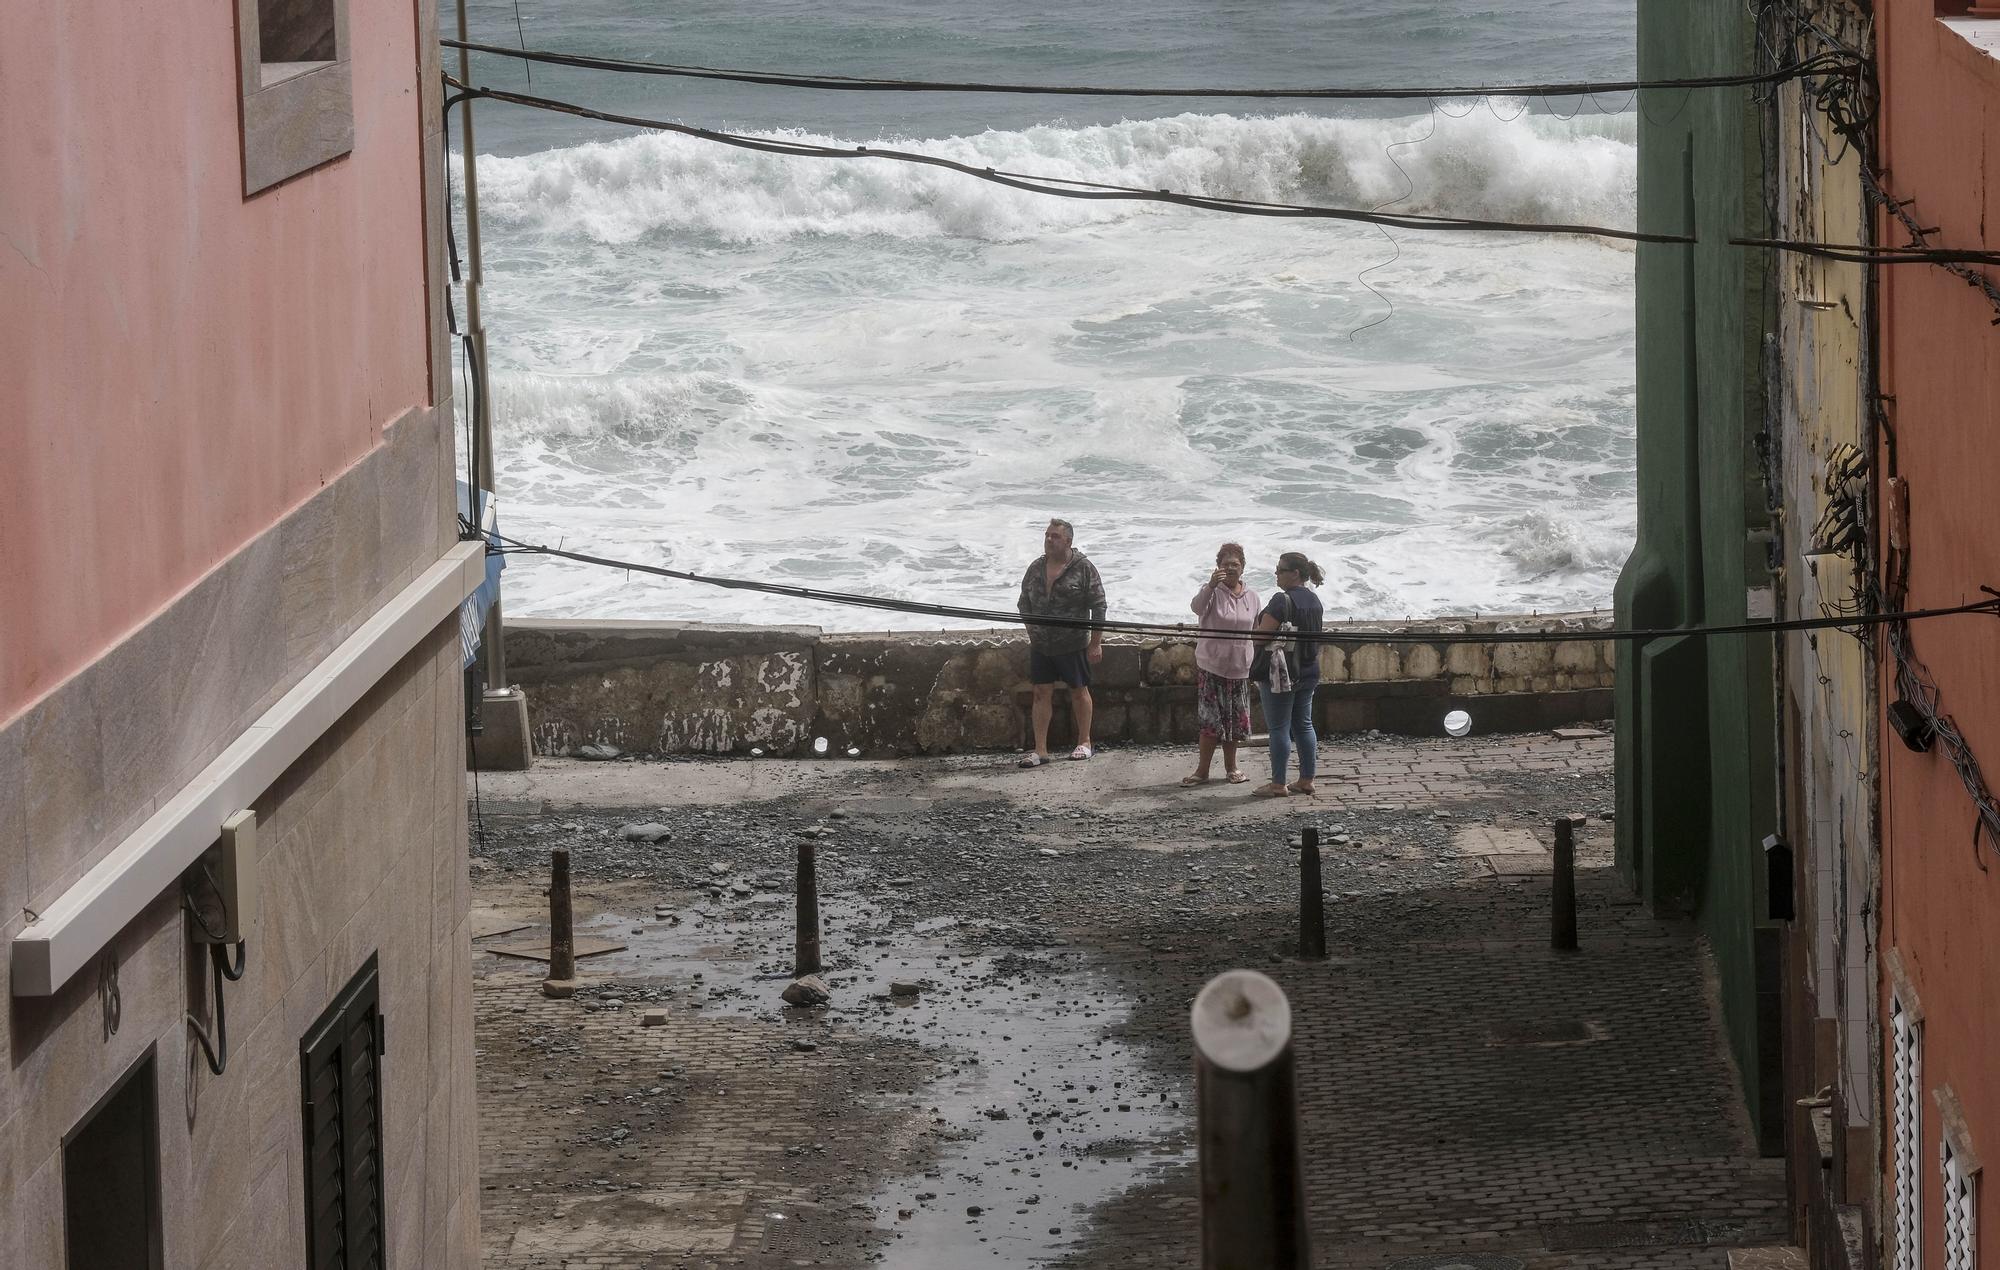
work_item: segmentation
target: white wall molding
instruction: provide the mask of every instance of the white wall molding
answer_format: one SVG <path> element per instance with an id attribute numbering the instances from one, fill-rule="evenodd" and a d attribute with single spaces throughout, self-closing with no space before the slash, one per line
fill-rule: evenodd
<path id="1" fill-rule="evenodd" d="M 39 914 L 12 940 L 11 981 L 15 996 L 51 996 L 177 879 L 219 836 L 224 818 L 250 805 L 433 629 L 452 618 L 458 607 L 485 579 L 484 544 L 464 541 L 453 547 L 357 629 L 161 808 Z"/>

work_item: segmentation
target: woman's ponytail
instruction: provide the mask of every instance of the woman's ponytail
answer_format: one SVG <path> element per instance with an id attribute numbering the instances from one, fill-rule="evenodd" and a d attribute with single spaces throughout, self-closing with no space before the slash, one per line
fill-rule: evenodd
<path id="1" fill-rule="evenodd" d="M 1296 572 L 1313 586 L 1318 587 L 1324 583 L 1325 575 L 1320 566 L 1301 552 L 1286 552 L 1280 558 L 1280 565 L 1289 570 Z"/>

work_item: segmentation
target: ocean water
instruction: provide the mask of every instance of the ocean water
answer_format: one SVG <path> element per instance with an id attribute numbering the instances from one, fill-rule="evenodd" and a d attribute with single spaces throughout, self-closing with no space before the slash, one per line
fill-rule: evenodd
<path id="1" fill-rule="evenodd" d="M 1399 231 L 1045 198 L 910 164 L 782 158 L 481 102 L 477 133 L 500 508 L 507 533 L 612 556 L 737 577 L 1007 609 L 1048 516 L 1065 516 L 1104 575 L 1115 616 L 1178 620 L 1220 541 L 1245 543 L 1260 588 L 1278 552 L 1303 549 L 1326 567 L 1328 610 L 1355 618 L 1604 606 L 1634 533 L 1632 251 L 1599 240 Z M 1633 224 L 1636 129 L 1627 99 L 1329 103 L 813 93 L 584 72 L 478 57 L 478 81 L 619 111 L 761 134 L 918 148 L 980 166 L 1228 196 L 1526 220 Z M 1103 0 L 1093 5 L 886 0 L 834 5 L 716 0 L 658 8 L 628 0 L 520 1 L 472 8 L 474 39 L 688 63 L 914 77 L 1142 84 L 1489 83 L 1631 75 L 1632 0 Z M 510 614 L 808 623 L 849 630 L 946 624 L 514 557 L 507 575 Z"/>

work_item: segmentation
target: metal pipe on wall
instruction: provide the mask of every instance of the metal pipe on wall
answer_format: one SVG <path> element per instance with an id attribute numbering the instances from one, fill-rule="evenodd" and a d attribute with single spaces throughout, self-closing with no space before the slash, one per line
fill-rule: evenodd
<path id="1" fill-rule="evenodd" d="M 467 307 L 467 332 L 474 352 L 471 373 L 476 381 L 469 407 L 477 457 L 476 478 L 479 488 L 489 492 L 495 490 L 486 343 L 480 306 L 483 275 L 476 172 L 476 148 L 472 98 L 461 100 L 463 161 L 468 260 L 465 288 Z M 486 660 L 486 687 L 489 692 L 507 687 L 502 600 L 497 594 L 487 614 L 482 639 Z M 460 44 L 469 42 L 467 0 L 456 0 L 457 31 Z M 459 78 L 462 83 L 471 83 L 470 53 L 462 47 L 459 51 Z"/>

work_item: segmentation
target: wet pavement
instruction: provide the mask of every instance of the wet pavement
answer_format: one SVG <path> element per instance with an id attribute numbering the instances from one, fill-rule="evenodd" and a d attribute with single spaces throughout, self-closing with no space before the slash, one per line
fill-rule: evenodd
<path id="1" fill-rule="evenodd" d="M 1064 1222 L 1074 1232 L 1097 1200 L 1130 1188 L 1150 1166 L 1185 1160 L 1184 1082 L 1152 1076 L 1129 1045 L 1105 1039 L 1130 1013 L 1119 986 L 1090 971 L 1082 953 L 1049 948 L 1032 954 L 961 951 L 960 937 L 994 933 L 981 919 L 936 918 L 900 924 L 889 909 L 838 890 L 823 895 L 823 979 L 834 992 L 834 1011 L 860 1036 L 911 1041 L 936 1052 L 933 1083 L 921 1092 L 927 1131 L 937 1144 L 920 1171 L 879 1179 L 868 1202 L 886 1242 L 878 1264 L 917 1268 L 960 1263 L 977 1253 L 983 1265 L 1041 1265 L 1065 1245 Z M 578 935 L 626 945 L 584 964 L 595 983 L 584 997 L 586 1009 L 612 998 L 633 1012 L 661 1005 L 760 1015 L 811 1014 L 779 1005 L 794 930 L 789 891 L 761 890 L 739 902 L 699 901 L 668 922 L 603 911 L 578 925 Z"/>
<path id="2" fill-rule="evenodd" d="M 489 1267 L 1195 1265 L 1187 1004 L 1208 976 L 1238 965 L 1270 972 L 1293 997 L 1316 1265 L 1387 1265 L 1412 1254 L 1493 1252 L 1519 1265 L 1721 1265 L 1722 1248 L 1781 1234 L 1780 1167 L 1750 1155 L 1729 1072 L 1718 1053 L 1694 937 L 1633 907 L 1608 871 L 1609 826 L 1593 820 L 1581 842 L 1583 956 L 1563 962 L 1547 954 L 1546 822 L 1559 811 L 1609 811 L 1609 741 L 1536 737 L 1434 741 L 1329 737 L 1319 798 L 1253 802 L 1238 785 L 1180 789 L 1186 753 L 1136 749 L 1029 773 L 996 756 L 881 762 L 550 763 L 522 775 L 484 775 L 475 836 L 474 925 L 477 950 L 539 937 L 549 848 L 570 848 L 581 934 L 625 945 L 579 963 L 586 985 L 572 1001 L 542 998 L 539 963 L 476 955 L 485 1248 Z M 791 978 L 792 865 L 801 840 L 818 852 L 827 1005 L 787 1007 L 778 996 Z M 1297 832 L 1310 824 L 1323 833 L 1331 957 L 1296 960 Z"/>

